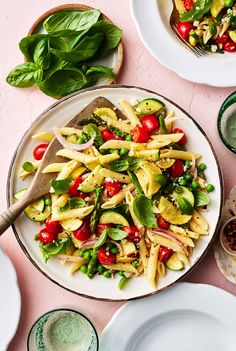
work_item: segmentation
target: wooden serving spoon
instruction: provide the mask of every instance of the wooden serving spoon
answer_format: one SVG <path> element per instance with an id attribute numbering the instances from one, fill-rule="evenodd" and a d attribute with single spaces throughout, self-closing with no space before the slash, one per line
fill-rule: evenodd
<path id="1" fill-rule="evenodd" d="M 61 145 L 55 137 L 51 142 L 44 155 L 41 163 L 34 177 L 30 186 L 27 191 L 22 198 L 12 205 L 0 215 L 0 235 L 4 233 L 9 226 L 15 221 L 27 206 L 31 203 L 49 192 L 50 188 L 50 184 L 51 180 L 55 179 L 55 173 L 47 173 L 43 174 L 42 171 L 48 164 L 54 163 L 63 162 L 63 158 L 59 156 L 56 156 L 57 151 L 63 147 Z M 99 97 L 95 99 L 69 122 L 65 127 L 75 127 L 80 120 L 88 118 L 97 108 L 105 107 L 110 108 L 114 108 L 114 105 L 110 101 L 103 97 Z M 125 118 L 117 108 L 116 111 L 118 118 Z"/>

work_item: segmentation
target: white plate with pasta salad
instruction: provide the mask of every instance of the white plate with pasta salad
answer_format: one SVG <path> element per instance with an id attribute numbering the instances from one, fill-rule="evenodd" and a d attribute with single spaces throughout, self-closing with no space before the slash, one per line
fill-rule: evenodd
<path id="1" fill-rule="evenodd" d="M 13 158 L 9 174 L 9 203 L 13 202 L 23 196 L 37 170 L 49 142 L 55 137 L 59 143 L 56 162 L 48 164 L 42 171 L 53 175 L 48 194 L 27 207 L 25 211 L 15 223 L 13 228 L 17 239 L 26 255 L 43 274 L 59 285 L 79 295 L 106 300 L 128 300 L 150 295 L 167 288 L 187 274 L 207 251 L 218 227 L 222 201 L 222 177 L 217 159 L 210 143 L 198 124 L 179 107 L 165 97 L 141 88 L 114 85 L 86 90 L 68 97 L 53 105 L 41 114 L 24 136 Z M 85 109 L 82 116 L 74 127 L 65 127 L 71 119 Z"/>
<path id="2" fill-rule="evenodd" d="M 131 0 L 131 12 L 139 35 L 143 43 L 152 55 L 164 66 L 177 74 L 183 78 L 193 82 L 218 87 L 228 87 L 235 86 L 235 78 L 236 70 L 235 66 L 236 44 L 236 5 L 235 1 L 204 0 L 175 0 L 176 6 L 179 11 L 181 21 L 177 26 L 180 35 L 194 47 L 199 46 L 203 47 L 206 52 L 206 56 L 198 57 L 185 48 L 183 44 L 174 37 L 169 21 L 173 6 L 172 0 L 151 0 L 144 2 L 141 0 Z"/>

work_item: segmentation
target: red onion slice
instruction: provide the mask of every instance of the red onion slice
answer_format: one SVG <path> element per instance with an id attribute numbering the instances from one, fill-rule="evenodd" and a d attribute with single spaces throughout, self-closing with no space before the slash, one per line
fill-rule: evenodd
<path id="1" fill-rule="evenodd" d="M 88 240 L 84 242 L 83 242 L 80 247 L 82 248 L 89 247 L 93 247 L 97 241 L 98 240 Z"/>
<path id="2" fill-rule="evenodd" d="M 55 128 L 52 128 L 53 132 L 54 132 L 55 136 L 59 142 L 64 148 L 77 151 L 81 151 L 86 149 L 92 146 L 94 141 L 94 140 L 92 137 L 87 143 L 81 144 L 75 144 L 67 142 L 63 136 L 60 133 L 59 129 L 57 127 L 53 127 Z"/>
<path id="3" fill-rule="evenodd" d="M 187 248 L 183 245 L 183 243 L 168 231 L 165 231 L 161 229 L 151 229 L 152 232 L 156 234 L 160 235 L 169 239 L 178 244 L 185 253 L 186 254 L 188 254 Z"/>

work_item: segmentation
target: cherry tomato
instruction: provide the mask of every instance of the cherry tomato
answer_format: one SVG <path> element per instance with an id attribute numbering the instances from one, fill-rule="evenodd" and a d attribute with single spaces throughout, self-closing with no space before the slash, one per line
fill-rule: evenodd
<path id="1" fill-rule="evenodd" d="M 226 33 L 225 33 L 220 37 L 219 37 L 215 40 L 217 44 L 222 44 L 226 43 L 229 39 L 229 35 Z"/>
<path id="2" fill-rule="evenodd" d="M 44 244 L 46 244 L 44 245 L 52 243 L 57 239 L 57 235 L 48 231 L 47 228 L 42 228 L 39 233 L 38 240 Z"/>
<path id="3" fill-rule="evenodd" d="M 159 123 L 157 119 L 158 118 L 154 118 L 156 117 L 152 115 L 147 115 L 142 118 L 142 127 L 148 131 L 148 132 L 152 132 L 153 131 L 159 127 Z"/>
<path id="4" fill-rule="evenodd" d="M 120 191 L 122 187 L 122 183 L 121 183 L 117 181 L 106 181 L 102 184 L 104 184 L 106 192 L 109 197 L 113 197 L 114 196 Z"/>
<path id="5" fill-rule="evenodd" d="M 108 223 L 110 224 L 98 224 L 96 230 L 96 235 L 99 236 L 101 235 L 104 230 L 108 228 L 112 228 L 112 224 Z"/>
<path id="6" fill-rule="evenodd" d="M 184 172 L 184 167 L 182 161 L 181 161 L 177 159 L 176 159 L 174 163 L 170 168 L 170 174 L 171 176 L 177 178 L 175 177 L 180 177 Z"/>
<path id="7" fill-rule="evenodd" d="M 76 239 L 77 239 L 81 241 L 85 241 L 89 239 L 91 235 L 91 232 L 89 223 L 89 219 L 87 217 L 86 220 L 85 218 L 81 227 L 75 231 L 73 233 Z"/>
<path id="8" fill-rule="evenodd" d="M 182 138 L 178 141 L 178 144 L 182 146 L 186 144 L 187 142 L 187 138 L 183 130 L 179 128 L 175 128 L 172 133 L 177 133 L 175 134 L 182 133 L 184 134 Z"/>
<path id="9" fill-rule="evenodd" d="M 169 222 L 166 221 L 159 215 L 157 219 L 157 223 L 160 228 L 166 230 L 169 228 Z"/>
<path id="10" fill-rule="evenodd" d="M 33 156 L 36 160 L 40 160 L 42 159 L 45 152 L 48 146 L 48 144 L 39 144 L 38 147 L 37 145 L 33 151 Z"/>
<path id="11" fill-rule="evenodd" d="M 114 263 L 116 259 L 116 254 L 112 254 L 109 250 L 103 247 L 100 247 L 98 250 L 98 259 L 100 263 L 104 265 L 108 265 Z"/>
<path id="12" fill-rule="evenodd" d="M 172 255 L 173 251 L 173 250 L 168 248 L 164 246 L 160 246 L 159 252 L 158 254 L 158 258 L 160 262 L 165 263 L 170 256 Z"/>
<path id="13" fill-rule="evenodd" d="M 145 128 L 137 126 L 137 127 L 132 130 L 131 132 L 132 138 L 133 136 L 133 141 L 137 143 L 144 143 L 148 141 L 149 139 L 149 133 Z"/>
<path id="14" fill-rule="evenodd" d="M 194 4 L 194 1 L 192 0 L 183 0 L 184 7 L 187 12 L 191 10 Z"/>
<path id="15" fill-rule="evenodd" d="M 132 226 L 128 227 L 129 226 L 124 226 L 121 228 L 124 232 L 125 230 L 128 234 L 126 238 L 129 241 L 135 243 L 139 243 L 141 239 L 142 236 L 140 232 L 136 226 Z"/>
<path id="16" fill-rule="evenodd" d="M 68 191 L 70 195 L 75 197 L 81 197 L 79 196 L 83 197 L 81 195 L 81 191 L 78 190 L 79 185 L 83 182 L 83 181 L 82 177 L 78 176 L 77 178 L 73 180 L 70 184 L 69 189 Z"/>
<path id="17" fill-rule="evenodd" d="M 223 50 L 227 52 L 236 52 L 236 43 L 231 40 L 229 40 L 223 44 Z"/>
<path id="18" fill-rule="evenodd" d="M 177 25 L 177 29 L 179 33 L 183 39 L 188 40 L 189 38 L 189 34 L 190 32 L 193 28 L 193 24 L 190 22 L 179 22 Z"/>
<path id="19" fill-rule="evenodd" d="M 53 234 L 58 234 L 62 232 L 63 230 L 62 225 L 61 227 L 60 221 L 52 221 L 51 216 L 49 216 L 46 221 L 45 223 L 47 231 Z"/>
<path id="20" fill-rule="evenodd" d="M 101 133 L 102 133 L 102 137 L 104 141 L 113 140 L 124 140 L 124 138 L 122 137 L 117 136 L 117 135 L 112 132 L 107 128 L 103 129 Z"/>

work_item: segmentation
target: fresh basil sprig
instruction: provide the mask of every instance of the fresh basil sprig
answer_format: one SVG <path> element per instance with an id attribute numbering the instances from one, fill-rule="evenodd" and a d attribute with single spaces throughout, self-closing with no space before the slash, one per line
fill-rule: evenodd
<path id="1" fill-rule="evenodd" d="M 66 252 L 71 245 L 71 240 L 69 236 L 67 238 L 59 239 L 57 240 L 53 243 L 45 245 L 41 243 L 39 245 L 40 250 L 42 253 L 45 260 L 45 263 L 48 263 L 47 262 L 51 256 L 53 256 Z"/>
<path id="2" fill-rule="evenodd" d="M 142 224 L 146 226 L 148 228 L 156 228 L 157 226 L 157 221 L 156 216 L 153 209 L 152 201 L 145 196 L 144 195 L 140 195 L 140 196 L 135 197 L 133 204 L 133 209 L 136 216 Z"/>
<path id="3" fill-rule="evenodd" d="M 86 203 L 82 198 L 78 197 L 73 197 L 69 199 L 66 205 L 58 209 L 61 211 L 65 211 L 70 209 L 74 209 L 84 207 L 86 206 Z"/>
<path id="4" fill-rule="evenodd" d="M 26 162 L 22 165 L 22 169 L 25 171 L 30 172 L 34 172 L 36 169 L 34 165 L 30 162 Z"/>
<path id="5" fill-rule="evenodd" d="M 139 167 L 140 163 L 142 160 L 141 158 L 133 157 L 129 157 L 121 159 L 111 162 L 110 165 L 110 169 L 113 171 L 120 172 L 128 170 L 132 170 L 131 171 L 135 170 Z"/>
<path id="6" fill-rule="evenodd" d="M 51 181 L 51 185 L 54 190 L 56 195 L 61 195 L 59 194 L 67 193 L 72 179 L 71 177 L 60 180 L 53 180 Z"/>
<path id="7" fill-rule="evenodd" d="M 108 228 L 104 229 L 98 240 L 94 246 L 94 248 L 97 248 L 103 245 L 106 241 L 108 236 L 113 240 L 115 241 L 119 241 L 127 237 L 128 233 L 124 231 L 117 228 Z"/>

